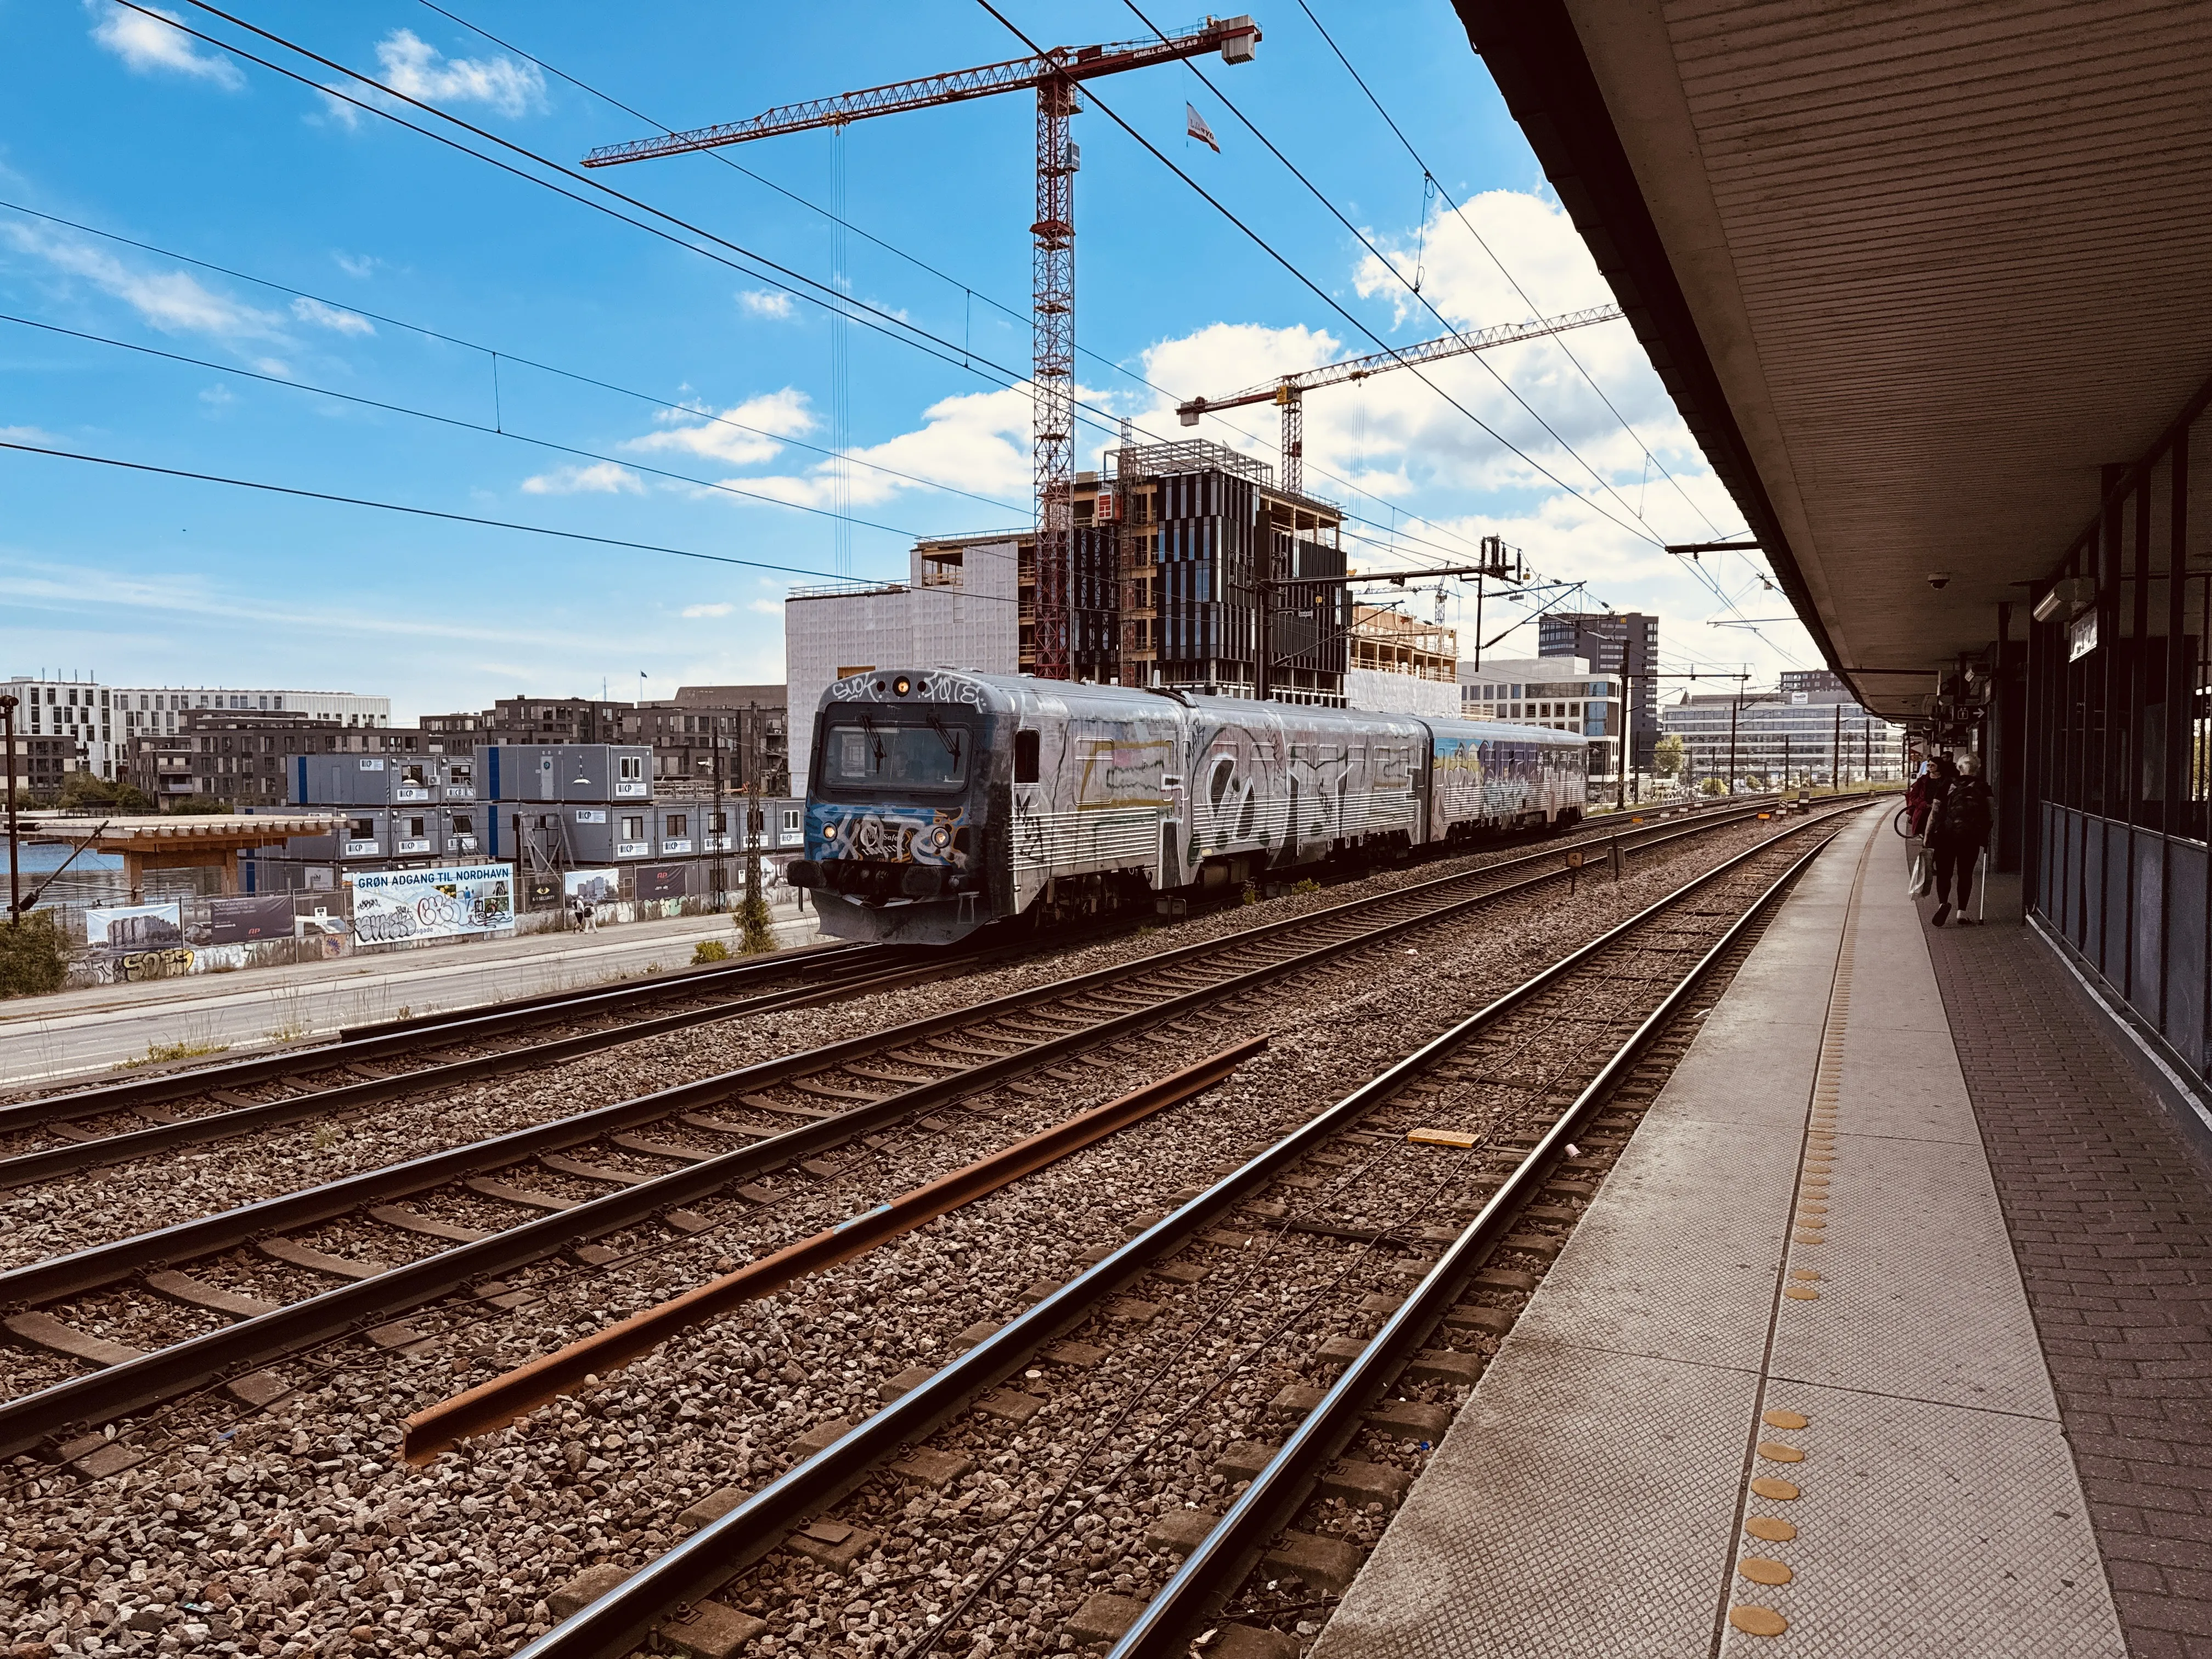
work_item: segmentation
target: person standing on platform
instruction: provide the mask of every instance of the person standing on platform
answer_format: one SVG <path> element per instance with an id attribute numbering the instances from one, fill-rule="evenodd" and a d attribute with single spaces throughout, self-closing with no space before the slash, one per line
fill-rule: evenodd
<path id="1" fill-rule="evenodd" d="M 1968 755 L 1959 764 L 1958 773 L 1936 800 L 1929 813 L 1928 838 L 1935 865 L 1935 890 L 1938 902 L 1931 924 L 1939 927 L 1946 924 L 1952 911 L 1954 881 L 1960 925 L 1972 925 L 1974 919 L 1963 914 L 1972 898 L 1977 864 L 1988 843 L 1994 817 L 1993 795 L 1976 757 Z"/>

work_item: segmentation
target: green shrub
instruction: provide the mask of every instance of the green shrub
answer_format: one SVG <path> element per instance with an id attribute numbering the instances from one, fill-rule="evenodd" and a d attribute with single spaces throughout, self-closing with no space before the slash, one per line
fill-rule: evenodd
<path id="1" fill-rule="evenodd" d="M 745 954 L 757 954 L 773 951 L 778 948 L 769 904 L 764 898 L 747 898 L 740 906 L 741 948 Z"/>
<path id="2" fill-rule="evenodd" d="M 1248 906 L 1255 905 L 1261 902 L 1261 895 L 1255 884 L 1248 880 L 1242 888 L 1241 897 L 1242 903 Z"/>
<path id="3" fill-rule="evenodd" d="M 1289 890 L 1294 895 L 1314 893 L 1321 890 L 1321 884 L 1316 879 L 1310 878 L 1304 878 L 1294 884 Z"/>
<path id="4" fill-rule="evenodd" d="M 66 980 L 69 958 L 69 942 L 55 918 L 48 913 L 33 911 L 11 925 L 0 925 L 0 998 L 52 994 L 62 988 Z"/>
<path id="5" fill-rule="evenodd" d="M 727 945 L 720 939 L 707 939 L 700 942 L 696 945 L 692 959 L 693 965 L 702 965 L 728 960 L 730 954 Z"/>

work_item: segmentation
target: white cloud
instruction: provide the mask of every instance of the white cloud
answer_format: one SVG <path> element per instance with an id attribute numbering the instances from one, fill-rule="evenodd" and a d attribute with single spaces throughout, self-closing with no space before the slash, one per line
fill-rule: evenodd
<path id="1" fill-rule="evenodd" d="M 227 407 L 236 401 L 235 395 L 226 386 L 219 383 L 214 386 L 203 389 L 198 394 L 199 400 L 213 408 Z"/>
<path id="2" fill-rule="evenodd" d="M 794 307 L 790 294 L 771 290 L 741 290 L 736 295 L 740 307 L 748 313 L 755 316 L 779 319 L 787 319 L 793 316 Z"/>
<path id="3" fill-rule="evenodd" d="M 781 600 L 756 599 L 750 602 L 747 608 L 752 611 L 762 615 L 781 618 L 784 613 L 784 602 Z"/>
<path id="4" fill-rule="evenodd" d="M 374 256 L 349 254 L 338 251 L 331 255 L 335 263 L 349 276 L 365 280 L 372 276 L 377 269 L 385 263 Z"/>
<path id="5" fill-rule="evenodd" d="M 55 436 L 37 427 L 30 425 L 0 426 L 0 441 L 27 444 L 51 446 L 59 441 Z"/>
<path id="6" fill-rule="evenodd" d="M 582 493 L 642 493 L 643 484 L 636 474 L 612 462 L 599 462 L 588 465 L 562 466 L 552 472 L 526 478 L 520 487 L 525 492 L 538 495 L 560 495 Z"/>
<path id="7" fill-rule="evenodd" d="M 679 614 L 685 619 L 714 618 L 725 617 L 732 613 L 735 607 L 730 602 L 695 604 L 684 607 Z"/>
<path id="8" fill-rule="evenodd" d="M 689 454 L 739 466 L 753 465 L 770 459 L 784 447 L 776 439 L 807 432 L 817 424 L 804 392 L 787 387 L 724 409 L 716 419 L 677 425 L 629 441 L 625 447 L 633 450 Z M 687 413 L 665 411 L 659 418 L 668 424 L 687 420 Z M 689 413 L 705 416 L 709 411 L 701 407 Z"/>
<path id="9" fill-rule="evenodd" d="M 291 308 L 293 315 L 302 321 L 343 334 L 373 335 L 377 331 L 368 319 L 352 312 L 337 308 L 310 297 L 301 296 L 294 301 Z"/>
<path id="10" fill-rule="evenodd" d="M 235 64 L 227 58 L 198 51 L 191 39 L 175 26 L 181 21 L 173 14 L 155 7 L 137 12 L 113 3 L 112 0 L 86 0 L 86 9 L 97 19 L 90 35 L 100 46 L 118 57 L 134 74 L 172 73 L 204 80 L 231 91 L 243 88 L 246 77 Z"/>
<path id="11" fill-rule="evenodd" d="M 5 226 L 5 240 L 21 252 L 34 256 L 64 275 L 78 277 L 131 306 L 147 323 L 167 332 L 202 332 L 228 339 L 283 339 L 279 317 L 234 301 L 208 289 L 196 278 L 182 271 L 149 273 L 134 270 L 102 250 L 26 226 Z"/>
<path id="12" fill-rule="evenodd" d="M 400 27 L 380 42 L 376 49 L 385 81 L 396 90 L 409 96 L 440 105 L 480 103 L 505 116 L 520 117 L 544 104 L 544 75 L 536 65 L 498 56 L 484 59 L 447 58 L 410 30 Z"/>
<path id="13" fill-rule="evenodd" d="M 902 478 L 859 465 L 851 467 L 844 500 L 853 509 L 872 506 L 921 486 L 915 480 L 927 480 L 1018 503 L 1025 501 L 1030 488 L 1029 441 L 1032 419 L 1030 398 L 1018 387 L 947 398 L 925 409 L 923 426 L 876 445 L 855 447 L 847 453 L 852 459 L 914 476 Z M 818 507 L 833 506 L 837 492 L 836 463 L 826 457 L 797 475 L 746 475 L 726 481 L 787 504 Z"/>

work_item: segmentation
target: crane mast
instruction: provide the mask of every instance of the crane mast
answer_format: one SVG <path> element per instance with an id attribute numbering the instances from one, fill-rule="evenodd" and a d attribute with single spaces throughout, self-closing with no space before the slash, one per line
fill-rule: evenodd
<path id="1" fill-rule="evenodd" d="M 1194 398 L 1177 406 L 1181 424 L 1193 427 L 1205 413 L 1273 402 L 1281 410 L 1281 480 L 1287 491 L 1303 492 L 1303 393 L 1310 390 L 1531 339 L 1620 319 L 1624 313 L 1609 304 L 1538 319 L 1444 336 L 1404 349 L 1382 350 L 1298 372 L 1221 398 Z"/>
<path id="2" fill-rule="evenodd" d="M 597 167 L 695 151 L 1024 89 L 1036 90 L 1036 191 L 1033 222 L 1033 475 L 1036 511 L 1034 659 L 1039 678 L 1068 678 L 1074 441 L 1074 178 L 1080 159 L 1069 131 L 1070 118 L 1081 110 L 1077 88 L 1084 81 L 1218 52 L 1229 64 L 1250 61 L 1261 35 L 1250 16 L 1243 14 L 1148 41 L 1051 48 L 1031 57 L 773 108 L 750 119 L 599 147 L 584 157 L 583 166 Z"/>

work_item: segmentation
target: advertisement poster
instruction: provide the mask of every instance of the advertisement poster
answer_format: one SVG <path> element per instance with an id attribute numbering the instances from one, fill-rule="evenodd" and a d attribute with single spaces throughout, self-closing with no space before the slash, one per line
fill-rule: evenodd
<path id="1" fill-rule="evenodd" d="M 525 888 L 527 907 L 533 911 L 552 908 L 560 904 L 562 898 L 562 883 L 558 877 L 551 875 L 533 875 L 527 878 Z"/>
<path id="2" fill-rule="evenodd" d="M 210 945 L 225 945 L 294 937 L 294 906 L 289 893 L 251 896 L 215 897 L 210 902 Z"/>
<path id="3" fill-rule="evenodd" d="M 572 904 L 579 901 L 594 904 L 616 902 L 620 897 L 620 871 L 614 868 L 568 870 L 563 875 L 566 900 Z"/>
<path id="4" fill-rule="evenodd" d="M 180 902 L 173 902 L 106 908 L 88 908 L 85 912 L 88 946 L 115 954 L 177 948 L 185 945 Z"/>
<path id="5" fill-rule="evenodd" d="M 683 898 L 688 895 L 690 866 L 681 864 L 637 867 L 634 872 L 635 897 L 641 901 L 659 901 Z"/>
<path id="6" fill-rule="evenodd" d="M 352 922 L 355 939 L 362 945 L 460 937 L 511 929 L 514 925 L 514 866 L 503 863 L 423 870 L 346 872 L 344 881 L 353 893 Z"/>

